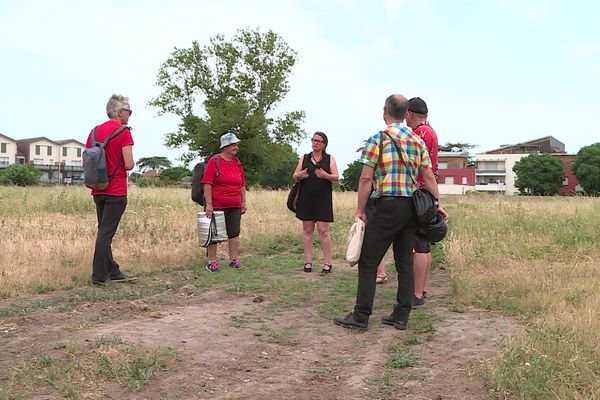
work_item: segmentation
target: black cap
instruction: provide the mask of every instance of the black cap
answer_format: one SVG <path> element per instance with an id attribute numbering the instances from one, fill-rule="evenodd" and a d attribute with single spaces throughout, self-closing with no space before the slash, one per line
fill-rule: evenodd
<path id="1" fill-rule="evenodd" d="M 408 111 L 409 111 L 420 114 L 428 114 L 428 110 L 427 105 L 425 101 L 419 97 L 413 97 L 415 98 L 411 98 L 408 102 Z"/>

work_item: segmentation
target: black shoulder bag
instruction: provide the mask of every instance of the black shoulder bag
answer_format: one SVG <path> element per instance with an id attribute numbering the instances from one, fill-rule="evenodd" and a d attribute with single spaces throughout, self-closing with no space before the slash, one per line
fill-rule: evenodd
<path id="1" fill-rule="evenodd" d="M 418 228 L 428 226 L 431 221 L 435 216 L 437 211 L 437 202 L 433 194 L 425 188 L 419 187 L 413 176 L 412 172 L 402 156 L 402 153 L 397 143 L 387 132 L 383 132 L 392 141 L 401 160 L 405 167 L 409 170 L 411 179 L 413 183 L 417 188 L 412 195 L 417 224 Z M 380 142 L 380 155 L 383 139 L 383 135 L 381 135 Z"/>
<path id="2" fill-rule="evenodd" d="M 296 181 L 292 187 L 288 195 L 287 202 L 286 204 L 288 209 L 292 212 L 296 213 L 297 204 L 300 192 L 301 181 Z M 301 169 L 305 169 L 307 155 L 303 155 L 303 159 Z"/>

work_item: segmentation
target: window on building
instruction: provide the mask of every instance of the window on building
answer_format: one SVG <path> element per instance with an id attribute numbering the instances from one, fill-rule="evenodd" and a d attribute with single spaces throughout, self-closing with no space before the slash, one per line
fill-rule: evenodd
<path id="1" fill-rule="evenodd" d="M 33 160 L 33 164 L 38 165 L 42 165 L 44 164 L 43 159 L 35 158 Z"/>
<path id="2" fill-rule="evenodd" d="M 448 163 L 446 162 L 438 162 L 438 169 L 448 169 Z"/>
<path id="3" fill-rule="evenodd" d="M 468 178 L 465 176 L 463 176 L 462 179 L 462 183 L 463 185 L 467 185 L 468 183 Z"/>
<path id="4" fill-rule="evenodd" d="M 47 146 L 47 155 L 50 156 L 52 155 L 52 148 L 51 146 Z"/>
<path id="5" fill-rule="evenodd" d="M 82 150 L 81 148 L 77 148 L 77 157 L 81 157 Z"/>
<path id="6" fill-rule="evenodd" d="M 9 163 L 9 157 L 0 157 L 0 165 L 8 165 Z"/>
<path id="7" fill-rule="evenodd" d="M 72 160 L 71 163 L 72 166 L 80 166 L 82 165 L 82 161 L 80 160 Z"/>
<path id="8" fill-rule="evenodd" d="M 36 145 L 35 148 L 35 153 L 36 155 L 40 155 L 41 151 L 41 147 L 40 145 Z"/>
<path id="9" fill-rule="evenodd" d="M 569 183 L 568 177 L 564 179 L 562 183 L 562 186 L 567 186 Z"/>
<path id="10" fill-rule="evenodd" d="M 1 143 L 0 146 L 0 153 L 7 153 L 7 143 Z"/>
<path id="11" fill-rule="evenodd" d="M 67 148 L 68 149 L 67 147 L 63 147 L 62 150 L 62 155 L 63 157 L 67 157 L 67 150 L 68 152 Z"/>
<path id="12" fill-rule="evenodd" d="M 451 185 L 454 184 L 454 177 L 452 176 L 446 176 L 445 179 L 444 183 L 447 184 Z"/>

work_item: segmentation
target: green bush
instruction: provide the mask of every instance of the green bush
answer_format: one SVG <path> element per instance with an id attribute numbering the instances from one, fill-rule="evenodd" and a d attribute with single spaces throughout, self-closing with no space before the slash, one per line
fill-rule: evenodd
<path id="1" fill-rule="evenodd" d="M 28 186 L 39 185 L 40 173 L 33 165 L 27 164 L 12 164 L 0 173 L 0 184 L 5 185 Z"/>

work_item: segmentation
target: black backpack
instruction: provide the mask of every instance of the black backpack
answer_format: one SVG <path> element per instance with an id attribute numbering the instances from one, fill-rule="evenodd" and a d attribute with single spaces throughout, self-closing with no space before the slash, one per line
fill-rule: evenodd
<path id="1" fill-rule="evenodd" d="M 209 161 L 203 161 L 196 164 L 193 171 L 192 180 L 191 197 L 194 202 L 202 206 L 205 206 L 204 190 L 204 186 L 201 182 L 205 171 L 206 165 Z M 215 182 L 219 175 L 219 168 L 220 158 L 218 155 L 214 155 L 210 158 L 215 158 L 216 165 L 215 178 Z M 238 166 L 240 165 L 240 161 L 236 158 Z"/>

